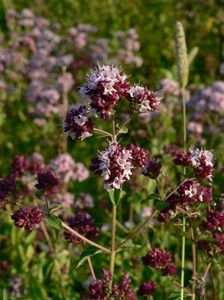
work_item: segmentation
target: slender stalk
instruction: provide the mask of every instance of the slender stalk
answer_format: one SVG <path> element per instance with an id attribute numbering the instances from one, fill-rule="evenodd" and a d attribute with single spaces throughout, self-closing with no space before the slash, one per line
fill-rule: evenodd
<path id="1" fill-rule="evenodd" d="M 210 261 L 206 268 L 205 272 L 203 276 L 203 279 L 206 280 L 207 275 L 211 267 L 211 263 L 212 264 Z"/>
<path id="2" fill-rule="evenodd" d="M 194 230 L 192 226 L 190 226 L 191 237 L 192 247 L 192 256 L 193 264 L 192 281 L 192 300 L 195 300 L 196 295 L 195 294 L 195 282 L 196 274 L 197 264 L 196 247 L 195 239 Z"/>
<path id="3" fill-rule="evenodd" d="M 144 228 L 145 225 L 154 217 L 157 212 L 156 210 L 155 212 L 153 212 L 151 216 L 150 216 L 143 222 L 138 225 L 130 234 L 127 238 L 118 245 L 117 250 L 121 248 L 123 246 L 138 233 L 140 232 L 142 228 Z"/>
<path id="4" fill-rule="evenodd" d="M 184 298 L 184 288 L 185 270 L 185 248 L 186 240 L 185 236 L 186 228 L 186 219 L 183 215 L 182 226 L 182 230 L 183 234 L 182 239 L 182 246 L 181 265 L 181 300 L 185 299 Z M 186 106 L 185 91 L 185 87 L 183 87 L 182 90 L 182 105 L 183 113 L 182 111 L 183 117 L 183 147 L 185 153 L 186 151 L 186 143 L 187 137 L 186 118 Z M 186 168 L 184 166 L 183 170 L 185 176 L 186 174 Z"/>
<path id="5" fill-rule="evenodd" d="M 80 234 L 65 223 L 62 221 L 61 220 L 61 225 L 67 230 L 69 231 L 80 239 L 88 244 L 89 244 L 101 250 L 106 253 L 111 253 L 111 251 L 105 247 L 92 241 Z"/>
<path id="6" fill-rule="evenodd" d="M 90 270 L 92 276 L 94 281 L 96 281 L 96 277 L 92 263 L 91 258 L 89 257 L 87 257 L 87 259 Z"/>
<path id="7" fill-rule="evenodd" d="M 110 266 L 110 270 L 112 278 L 110 282 L 110 289 L 112 289 L 113 278 L 114 272 L 115 261 L 116 249 L 115 241 L 116 235 L 116 220 L 117 208 L 116 204 L 113 203 L 112 206 L 112 230 L 111 245 L 111 249 Z"/>

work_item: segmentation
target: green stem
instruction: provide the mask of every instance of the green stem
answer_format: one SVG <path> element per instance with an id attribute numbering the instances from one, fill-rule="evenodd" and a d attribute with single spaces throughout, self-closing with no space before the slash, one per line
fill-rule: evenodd
<path id="1" fill-rule="evenodd" d="M 112 206 L 112 230 L 111 245 L 111 249 L 110 266 L 110 270 L 112 278 L 110 284 L 110 289 L 112 289 L 113 278 L 114 272 L 115 261 L 116 249 L 115 241 L 116 233 L 116 220 L 117 208 L 116 204 L 113 203 Z"/>
<path id="2" fill-rule="evenodd" d="M 182 230 L 183 234 L 182 239 L 182 248 L 181 267 L 181 295 L 180 299 L 183 300 L 184 298 L 184 288 L 185 270 L 185 246 L 186 240 L 185 236 L 186 228 L 186 220 L 184 216 L 183 215 L 182 226 Z M 183 116 L 183 147 L 185 153 L 186 151 L 186 144 L 187 136 L 186 117 L 186 106 L 185 91 L 185 87 L 183 87 L 182 90 L 182 106 L 183 112 L 182 110 Z M 184 174 L 185 176 L 186 174 L 186 170 L 185 166 L 183 170 Z"/>

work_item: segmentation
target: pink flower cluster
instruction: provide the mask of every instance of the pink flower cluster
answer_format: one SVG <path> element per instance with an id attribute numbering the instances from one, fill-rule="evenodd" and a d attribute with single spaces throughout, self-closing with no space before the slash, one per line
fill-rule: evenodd
<path id="1" fill-rule="evenodd" d="M 197 181 L 188 179 L 190 180 L 186 180 L 180 184 L 175 193 L 171 194 L 166 200 L 167 205 L 161 212 L 159 216 L 160 221 L 165 221 L 169 220 L 172 215 L 178 212 L 179 209 L 184 209 L 190 205 L 194 205 L 202 203 L 207 204 L 211 203 L 213 199 L 212 190 L 212 188 L 210 187 L 200 185 Z"/>
<path id="2" fill-rule="evenodd" d="M 94 121 L 88 117 L 88 113 L 89 111 L 87 107 L 85 106 L 80 106 L 78 107 L 74 106 L 70 106 L 67 112 L 65 119 L 64 118 L 63 129 L 65 134 L 73 139 L 78 140 L 82 140 L 92 135 L 92 133 L 94 125 Z"/>
<path id="3" fill-rule="evenodd" d="M 88 96 L 91 102 L 90 104 L 94 112 L 100 116 L 101 118 L 106 119 L 110 117 L 116 104 L 120 98 L 120 97 L 125 96 L 129 88 L 129 84 L 127 81 L 127 77 L 125 74 L 121 74 L 121 71 L 117 68 L 113 66 L 105 65 L 99 65 L 96 69 L 87 76 L 87 80 L 85 85 L 80 90 L 80 94 L 84 96 Z"/>
<path id="4" fill-rule="evenodd" d="M 159 109 L 160 100 L 155 93 L 150 91 L 146 88 L 138 86 L 132 87 L 131 85 L 127 80 L 127 76 L 120 71 L 122 70 L 110 65 L 98 65 L 95 70 L 88 75 L 85 85 L 80 89 L 80 93 L 83 98 L 79 105 L 69 107 L 63 126 L 65 134 L 76 140 L 82 140 L 87 137 L 91 136 L 93 130 L 94 122 L 89 116 L 90 113 L 103 119 L 107 119 L 111 117 L 114 112 L 116 105 L 121 98 L 122 97 L 126 97 L 136 112 L 154 111 Z"/>
<path id="5" fill-rule="evenodd" d="M 180 151 L 176 152 L 176 156 L 174 159 L 174 161 L 177 165 L 190 166 L 192 167 L 195 174 L 197 178 L 202 179 L 207 179 L 212 180 L 213 171 L 214 163 L 214 157 L 212 152 L 208 150 L 204 150 L 196 149 L 195 150 L 191 150 L 188 152 L 186 154 Z"/>
<path id="6" fill-rule="evenodd" d="M 129 179 L 132 174 L 132 170 L 137 167 L 142 168 L 147 161 L 148 157 L 148 151 L 142 148 L 138 147 L 134 145 L 130 145 L 127 147 L 123 147 L 116 142 L 111 142 L 107 150 L 101 151 L 97 158 L 93 159 L 92 163 L 91 170 L 98 174 L 102 176 L 104 180 L 104 185 L 105 189 L 109 190 L 114 189 L 120 189 L 123 184 Z"/>
<path id="7" fill-rule="evenodd" d="M 66 153 L 58 155 L 55 159 L 54 159 L 50 161 L 49 167 L 59 179 L 60 180 L 66 183 L 72 180 L 76 181 L 81 182 L 88 178 L 89 174 L 89 172 L 82 163 L 75 162 L 71 156 L 67 153 Z"/>

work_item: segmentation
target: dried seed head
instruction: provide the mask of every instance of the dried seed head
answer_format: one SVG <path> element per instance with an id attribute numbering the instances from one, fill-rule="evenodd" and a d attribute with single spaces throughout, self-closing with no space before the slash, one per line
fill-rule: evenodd
<path id="1" fill-rule="evenodd" d="M 184 88 L 185 88 L 188 82 L 189 68 L 187 51 L 185 35 L 184 29 L 181 23 L 182 22 L 177 22 L 176 25 L 176 53 L 177 69 L 178 79 L 181 87 Z"/>

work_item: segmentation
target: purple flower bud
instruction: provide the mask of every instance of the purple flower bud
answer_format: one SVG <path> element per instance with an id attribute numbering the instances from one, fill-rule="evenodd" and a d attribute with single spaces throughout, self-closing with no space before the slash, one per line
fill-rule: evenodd
<path id="1" fill-rule="evenodd" d="M 126 149 L 130 151 L 132 156 L 133 165 L 137 167 L 143 167 L 147 161 L 148 159 L 149 153 L 147 149 L 141 148 L 133 144 L 130 144 Z"/>

